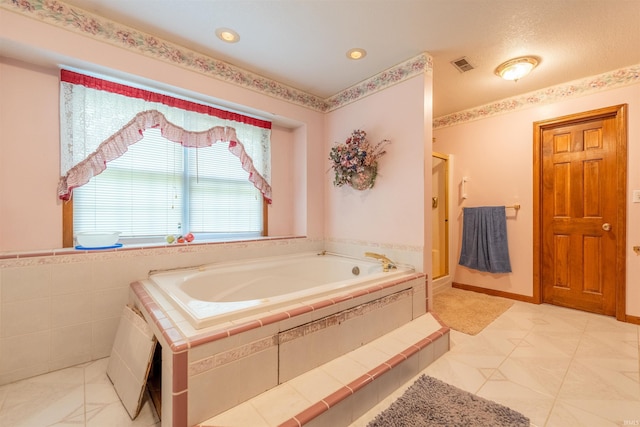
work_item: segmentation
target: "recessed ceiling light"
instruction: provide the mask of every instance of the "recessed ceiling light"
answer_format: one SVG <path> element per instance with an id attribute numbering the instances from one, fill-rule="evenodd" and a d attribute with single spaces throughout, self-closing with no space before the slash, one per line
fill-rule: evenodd
<path id="1" fill-rule="evenodd" d="M 218 28 L 215 32 L 216 36 L 225 42 L 232 43 L 238 42 L 240 38 L 238 34 L 238 33 L 231 29 L 227 28 Z"/>
<path id="2" fill-rule="evenodd" d="M 520 57 L 509 60 L 499 65 L 495 70 L 495 74 L 506 80 L 511 80 L 516 81 L 525 76 L 538 65 L 539 59 L 532 56 L 526 56 L 524 57 Z"/>
<path id="3" fill-rule="evenodd" d="M 363 59 L 366 55 L 366 51 L 363 49 L 359 48 L 355 48 L 350 50 L 346 54 L 349 59 L 356 60 Z"/>

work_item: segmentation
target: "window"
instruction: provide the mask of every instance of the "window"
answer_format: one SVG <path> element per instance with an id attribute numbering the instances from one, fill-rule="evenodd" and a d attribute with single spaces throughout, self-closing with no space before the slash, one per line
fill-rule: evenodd
<path id="1" fill-rule="evenodd" d="M 64 87 L 61 112 L 61 125 L 63 138 L 62 155 L 67 151 L 66 161 L 68 169 L 59 186 L 60 197 L 64 199 L 73 190 L 73 219 L 65 218 L 65 246 L 72 246 L 72 235 L 67 229 L 72 227 L 74 234 L 83 231 L 120 231 L 122 241 L 130 243 L 161 242 L 168 235 L 178 235 L 193 232 L 197 239 L 220 239 L 265 235 L 264 203 L 269 201 L 270 189 L 265 178 L 269 173 L 269 130 L 262 127 L 168 106 L 120 95 L 112 102 L 113 93 L 94 90 L 87 96 L 85 87 L 79 88 L 74 85 Z M 110 101 L 114 106 L 114 112 L 110 113 Z"/>

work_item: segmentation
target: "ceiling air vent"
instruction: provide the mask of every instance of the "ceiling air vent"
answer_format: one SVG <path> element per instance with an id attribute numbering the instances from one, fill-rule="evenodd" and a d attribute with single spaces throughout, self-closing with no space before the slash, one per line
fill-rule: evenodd
<path id="1" fill-rule="evenodd" d="M 469 71 L 475 68 L 467 59 L 466 57 L 463 57 L 456 60 L 452 61 L 451 60 L 451 64 L 462 73 Z"/>

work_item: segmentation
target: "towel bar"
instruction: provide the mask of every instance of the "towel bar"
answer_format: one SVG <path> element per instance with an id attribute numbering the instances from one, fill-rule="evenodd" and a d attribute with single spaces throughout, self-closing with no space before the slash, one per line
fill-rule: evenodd
<path id="1" fill-rule="evenodd" d="M 520 204 L 515 204 L 513 205 L 505 206 L 506 209 L 513 209 L 517 211 L 518 210 L 522 207 L 521 206 Z"/>

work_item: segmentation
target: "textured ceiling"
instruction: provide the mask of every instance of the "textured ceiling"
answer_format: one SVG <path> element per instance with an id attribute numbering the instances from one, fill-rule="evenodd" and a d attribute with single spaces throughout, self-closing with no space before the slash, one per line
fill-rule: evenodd
<path id="1" fill-rule="evenodd" d="M 158 36 L 317 96 L 327 98 L 361 81 L 423 52 L 429 53 L 434 59 L 434 118 L 538 89 L 640 63 L 640 0 L 277 0 L 64 0 L 66 2 L 115 21 Z M 543 61 L 531 75 L 517 82 L 503 81 L 493 74 L 495 67 L 504 60 L 523 55 L 536 55 Z M 232 28 L 240 34 L 240 42 L 227 45 L 216 38 L 213 31 L 220 27 Z M 476 69 L 461 74 L 449 62 L 465 55 Z M 346 51 L 355 47 L 365 48 L 368 53 L 360 62 L 346 59 Z"/>

